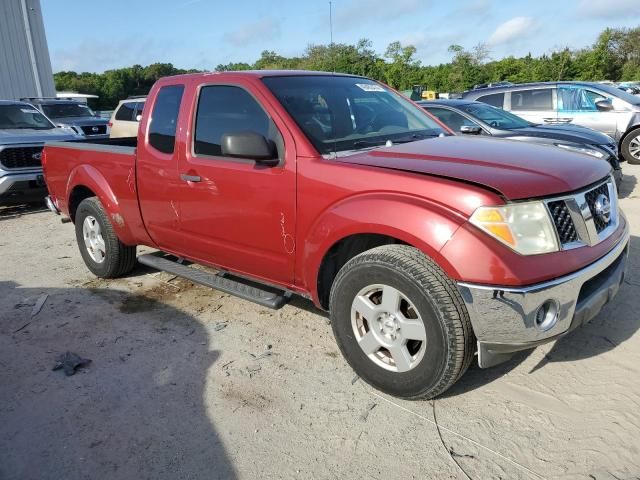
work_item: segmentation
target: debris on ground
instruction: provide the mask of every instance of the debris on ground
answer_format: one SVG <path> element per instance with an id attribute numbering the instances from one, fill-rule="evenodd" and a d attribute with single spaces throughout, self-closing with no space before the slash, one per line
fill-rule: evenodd
<path id="1" fill-rule="evenodd" d="M 377 403 L 373 402 L 369 404 L 366 409 L 360 416 L 360 420 L 364 422 L 366 422 L 368 417 L 370 413 L 377 405 Z"/>
<path id="2" fill-rule="evenodd" d="M 214 331 L 219 331 L 227 327 L 228 326 L 228 322 L 218 322 L 214 327 Z"/>
<path id="3" fill-rule="evenodd" d="M 276 355 L 273 351 L 269 350 L 259 354 L 249 353 L 250 356 L 255 360 L 259 360 L 264 358 L 269 357 L 273 355 Z"/>
<path id="4" fill-rule="evenodd" d="M 86 366 L 91 363 L 91 359 L 85 359 L 76 354 L 68 351 L 63 354 L 59 355 L 53 368 L 52 371 L 63 369 L 66 376 L 71 376 L 75 374 L 77 369 Z"/>
<path id="5" fill-rule="evenodd" d="M 453 447 L 450 447 L 449 450 L 449 454 L 450 452 L 451 456 L 461 458 L 466 458 L 475 459 L 475 457 L 474 455 L 466 454 L 460 454 L 455 452 Z"/>
<path id="6" fill-rule="evenodd" d="M 31 314 L 31 318 L 32 317 L 38 314 L 41 310 L 48 297 L 48 294 L 42 294 L 38 299 L 33 307 Z"/>
<path id="7" fill-rule="evenodd" d="M 353 385 L 361 378 L 357 375 L 355 375 L 351 382 L 352 386 Z"/>

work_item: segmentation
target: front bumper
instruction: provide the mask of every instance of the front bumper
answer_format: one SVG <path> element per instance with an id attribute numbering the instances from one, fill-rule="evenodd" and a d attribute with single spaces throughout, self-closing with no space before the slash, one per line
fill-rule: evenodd
<path id="1" fill-rule="evenodd" d="M 461 282 L 458 286 L 467 308 L 478 343 L 478 363 L 483 368 L 493 366 L 509 359 L 514 352 L 531 348 L 554 340 L 595 317 L 605 304 L 615 296 L 624 278 L 628 253 L 629 233 L 627 225 L 623 237 L 610 252 L 595 262 L 574 273 L 547 282 L 520 288 L 478 285 Z M 538 309 L 547 301 L 556 306 L 557 312 L 554 320 L 540 325 L 537 318 Z"/>
<path id="2" fill-rule="evenodd" d="M 41 169 L 40 171 L 22 172 L 16 173 L 0 170 L 0 203 L 4 204 L 9 203 L 37 201 L 45 197 L 47 190 Z"/>

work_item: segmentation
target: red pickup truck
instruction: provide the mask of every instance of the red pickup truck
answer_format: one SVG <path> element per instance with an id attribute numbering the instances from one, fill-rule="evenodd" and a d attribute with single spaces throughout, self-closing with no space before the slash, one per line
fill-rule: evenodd
<path id="1" fill-rule="evenodd" d="M 556 148 L 508 141 L 454 136 L 438 121 L 384 85 L 362 77 L 314 72 L 265 71 L 194 74 L 161 79 L 152 89 L 146 103 L 137 139 L 47 144 L 42 159 L 49 192 L 48 206 L 73 220 L 80 252 L 90 271 L 101 277 L 115 277 L 131 270 L 137 261 L 277 309 L 294 293 L 311 299 L 320 308 L 329 311 L 335 338 L 347 361 L 364 380 L 387 393 L 406 398 L 430 398 L 442 393 L 461 377 L 477 353 L 481 368 L 506 360 L 513 352 L 549 342 L 591 319 L 616 293 L 624 277 L 629 237 L 627 221 L 618 207 L 616 188 L 607 163 Z M 158 248 L 159 253 L 136 256 L 137 244 Z M 194 268 L 189 262 L 217 269 Z"/>

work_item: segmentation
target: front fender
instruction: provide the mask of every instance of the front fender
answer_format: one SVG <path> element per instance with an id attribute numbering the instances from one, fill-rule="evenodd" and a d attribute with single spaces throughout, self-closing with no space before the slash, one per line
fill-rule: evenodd
<path id="1" fill-rule="evenodd" d="M 105 177 L 101 174 L 99 170 L 90 165 L 82 164 L 73 169 L 67 180 L 66 190 L 67 210 L 70 205 L 70 198 L 74 188 L 81 186 L 88 188 L 98 197 L 104 208 L 120 241 L 128 245 L 132 245 L 137 243 L 136 238 L 125 219 L 126 215 L 123 214 L 122 209 L 117 197 Z"/>
<path id="2" fill-rule="evenodd" d="M 369 193 L 348 198 L 330 207 L 321 214 L 309 230 L 300 259 L 301 272 L 300 276 L 306 290 L 310 292 L 314 300 L 318 301 L 317 280 L 320 267 L 325 255 L 331 247 L 344 238 L 358 234 L 378 234 L 392 237 L 419 249 L 432 259 L 450 276 L 457 277 L 449 262 L 439 252 L 466 219 L 461 213 L 452 210 L 441 204 L 429 201 L 423 198 L 401 193 Z"/>

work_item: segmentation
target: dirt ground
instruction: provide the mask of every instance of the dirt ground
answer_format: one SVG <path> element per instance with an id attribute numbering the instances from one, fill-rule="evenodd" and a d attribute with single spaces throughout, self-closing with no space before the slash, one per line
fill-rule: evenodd
<path id="1" fill-rule="evenodd" d="M 0 212 L 0 479 L 350 479 L 640 479 L 640 184 L 640 167 L 624 164 L 625 178 L 621 203 L 630 221 L 633 235 L 627 279 L 616 300 L 588 325 L 555 343 L 521 354 L 508 363 L 486 371 L 473 366 L 452 390 L 434 402 L 403 402 L 375 392 L 355 376 L 338 352 L 326 317 L 301 298 L 277 312 L 140 266 L 126 278 L 110 281 L 96 280 L 85 268 L 78 252 L 72 227 L 46 211 L 6 208 Z M 58 355 L 70 350 L 92 361 L 72 377 L 52 369 Z"/>

